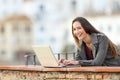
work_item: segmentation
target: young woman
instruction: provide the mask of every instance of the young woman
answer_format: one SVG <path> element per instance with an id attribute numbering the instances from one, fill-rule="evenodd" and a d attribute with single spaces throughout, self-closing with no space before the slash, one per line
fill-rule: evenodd
<path id="1" fill-rule="evenodd" d="M 73 64 L 73 65 L 90 66 L 120 66 L 120 58 L 116 49 L 116 47 L 107 36 L 94 28 L 85 18 L 81 17 L 78 17 L 74 19 L 72 23 L 72 31 L 73 37 L 76 43 L 78 49 L 77 51 L 76 60 L 73 61 L 71 60 L 60 59 L 59 62 L 59 63 L 63 63 L 65 65 Z"/>

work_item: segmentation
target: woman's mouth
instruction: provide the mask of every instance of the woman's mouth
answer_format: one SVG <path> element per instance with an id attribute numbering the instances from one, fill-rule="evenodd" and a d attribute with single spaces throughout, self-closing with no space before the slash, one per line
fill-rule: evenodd
<path id="1" fill-rule="evenodd" d="M 77 36 L 80 41 L 81 39 L 82 34 L 80 34 L 78 35 Z"/>

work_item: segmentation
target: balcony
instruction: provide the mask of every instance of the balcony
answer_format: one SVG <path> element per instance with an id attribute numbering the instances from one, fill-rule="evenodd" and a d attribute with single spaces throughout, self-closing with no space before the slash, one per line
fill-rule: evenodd
<path id="1" fill-rule="evenodd" d="M 27 66 L 22 66 L 23 65 L 19 66 L 0 66 L 0 76 L 1 74 L 0 78 L 3 80 L 120 80 L 120 67 L 70 67 L 66 68 L 68 67 L 58 68 L 46 68 L 39 66 L 35 66 L 31 65 Z"/>

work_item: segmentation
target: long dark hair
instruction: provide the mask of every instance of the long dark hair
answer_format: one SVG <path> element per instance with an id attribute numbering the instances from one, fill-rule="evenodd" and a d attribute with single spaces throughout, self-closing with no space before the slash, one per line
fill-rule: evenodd
<path id="1" fill-rule="evenodd" d="M 78 38 L 74 35 L 73 30 L 73 23 L 77 21 L 78 22 L 81 24 L 86 33 L 90 34 L 91 35 L 93 33 L 102 33 L 96 29 L 90 24 L 88 20 L 82 17 L 76 17 L 72 22 L 72 34 L 78 48 L 81 49 L 80 42 Z M 119 56 L 118 55 L 115 47 L 117 46 L 114 44 L 113 43 L 109 38 L 109 44 L 115 57 Z"/>

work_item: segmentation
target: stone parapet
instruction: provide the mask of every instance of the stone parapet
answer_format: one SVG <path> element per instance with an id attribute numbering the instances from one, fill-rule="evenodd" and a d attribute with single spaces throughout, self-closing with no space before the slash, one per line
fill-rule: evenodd
<path id="1" fill-rule="evenodd" d="M 120 80 L 120 67 L 70 67 L 66 68 L 68 67 L 60 68 L 46 68 L 39 66 L 0 66 L 0 80 Z"/>

